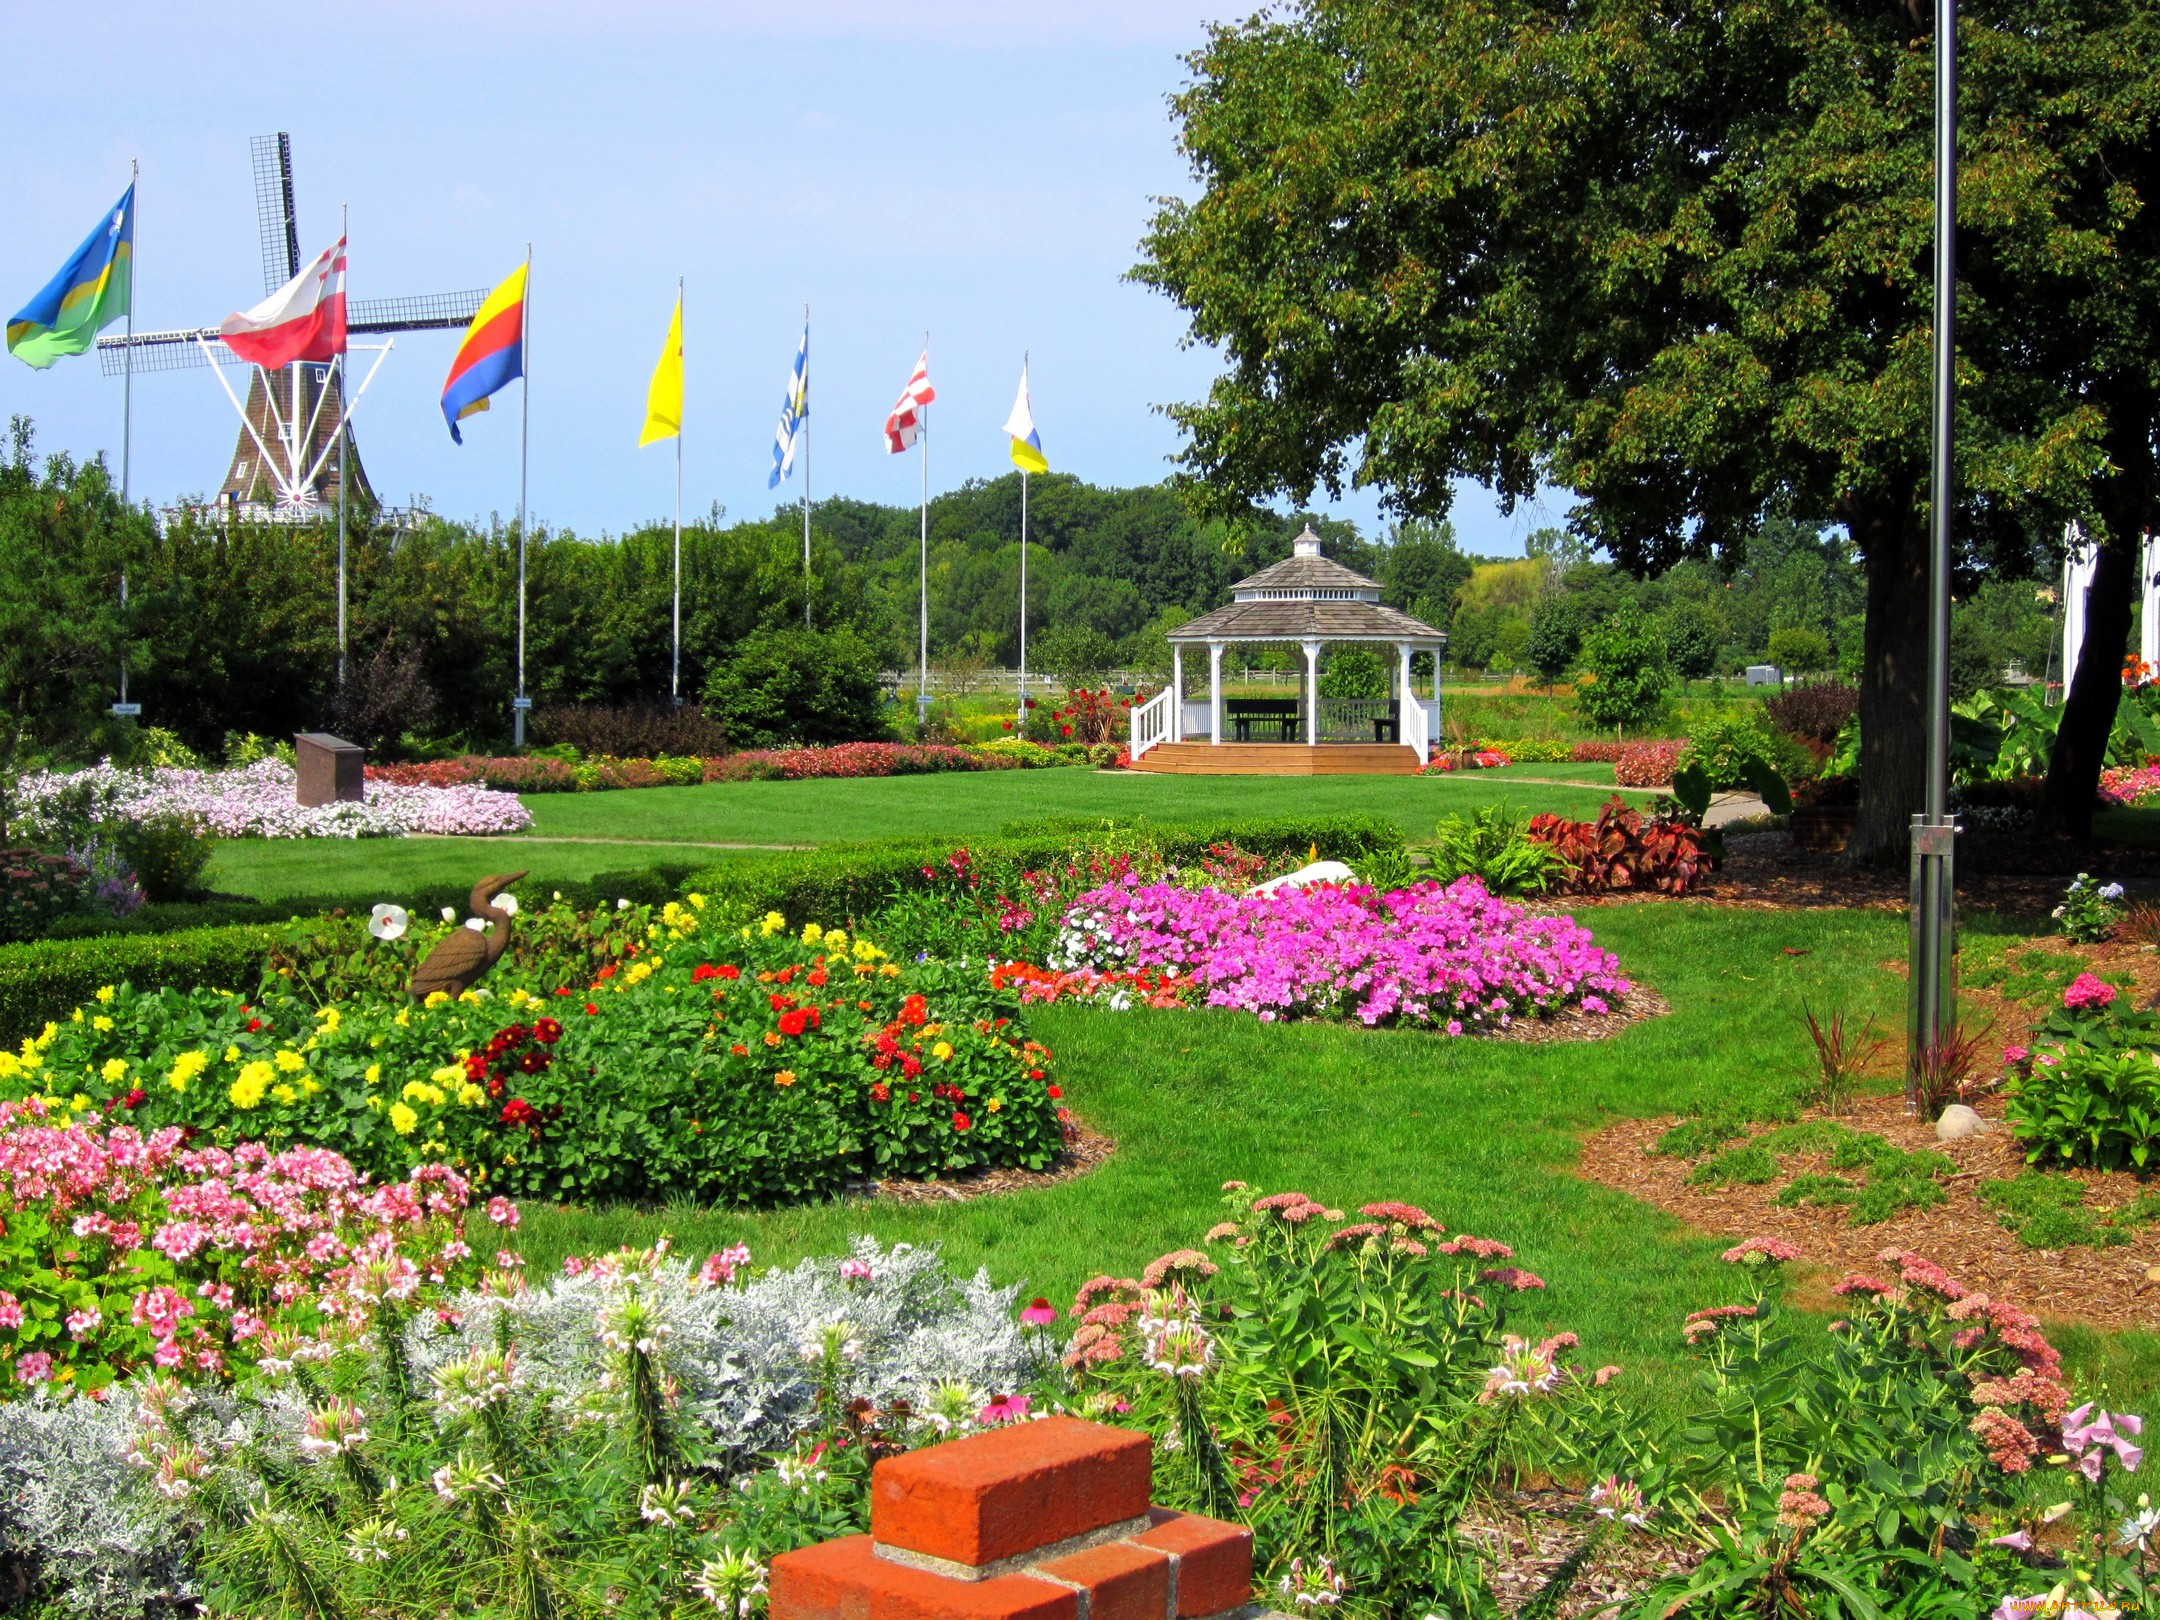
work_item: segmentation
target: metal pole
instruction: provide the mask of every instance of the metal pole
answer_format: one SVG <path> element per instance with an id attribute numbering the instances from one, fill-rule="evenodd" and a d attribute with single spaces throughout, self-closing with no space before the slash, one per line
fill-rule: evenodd
<path id="1" fill-rule="evenodd" d="M 136 217 L 129 219 L 130 251 L 127 323 L 126 327 L 127 345 L 123 351 L 124 373 L 122 501 L 124 510 L 129 506 L 131 495 L 131 467 L 133 312 L 136 260 L 134 243 L 140 236 L 135 227 L 139 218 L 134 193 L 139 174 L 139 160 L 131 160 L 130 211 Z M 127 659 L 124 639 L 119 667 L 118 702 L 123 709 L 128 703 Z M 123 564 L 120 576 L 120 596 L 123 636 L 125 628 L 125 610 L 128 599 L 127 573 Z"/>
<path id="2" fill-rule="evenodd" d="M 529 241 L 525 283 L 521 305 L 520 365 L 521 369 L 521 449 L 518 558 L 517 637 L 517 692 L 514 704 L 514 746 L 523 748 L 525 739 L 525 717 L 529 701 L 526 690 L 527 569 L 529 444 L 529 330 L 531 245 Z"/>
<path id="3" fill-rule="evenodd" d="M 679 420 L 675 437 L 676 449 L 675 510 L 673 555 L 673 614 L 672 623 L 673 645 L 671 669 L 671 699 L 675 705 L 680 706 L 681 596 L 682 424 Z M 685 292 L 684 277 L 678 276 L 678 313 L 682 310 Z"/>
<path id="4" fill-rule="evenodd" d="M 346 681 L 348 657 L 347 489 L 349 466 L 347 451 L 347 422 L 350 405 L 345 393 L 349 383 L 345 356 L 342 350 L 337 358 L 339 396 L 338 453 L 337 631 L 338 637 L 337 682 L 341 691 Z M 349 240 L 349 206 L 341 203 L 341 240 Z"/>
<path id="5" fill-rule="evenodd" d="M 918 708 L 918 726 L 926 725 L 930 702 L 928 679 L 927 550 L 927 469 L 928 407 L 927 403 L 918 405 L 918 440 L 921 452 L 920 583 L 919 617 L 920 645 Z M 929 337 L 926 330 L 924 352 L 926 361 Z"/>
<path id="6" fill-rule="evenodd" d="M 801 490 L 803 530 L 805 599 L 804 604 L 804 623 L 806 630 L 812 628 L 811 575 L 811 507 L 809 454 L 807 440 L 807 419 L 808 369 L 807 344 L 809 325 L 809 304 L 805 302 L 804 370 L 801 397 L 802 408 L 797 420 L 797 433 L 800 439 L 804 473 Z"/>
<path id="7" fill-rule="evenodd" d="M 1936 0 L 1936 161 L 1933 389 L 1927 743 L 1924 812 L 1913 818 L 1909 1041 L 1906 1096 L 1909 1109 L 1917 1110 L 1922 1059 L 1954 1028 L 1954 855 L 1956 828 L 1948 813 L 1950 576 L 1954 500 L 1956 104 L 1956 0 Z"/>
<path id="8" fill-rule="evenodd" d="M 1026 692 L 1027 676 L 1027 559 L 1029 474 L 1025 468 L 1021 470 L 1022 484 L 1022 503 L 1020 537 L 1020 592 L 1018 708 L 1017 729 L 1023 735 L 1025 731 L 1027 708 Z"/>

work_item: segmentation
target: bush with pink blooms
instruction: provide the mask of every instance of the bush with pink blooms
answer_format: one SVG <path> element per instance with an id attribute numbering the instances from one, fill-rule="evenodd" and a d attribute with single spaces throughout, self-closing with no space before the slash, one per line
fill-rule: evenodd
<path id="1" fill-rule="evenodd" d="M 1428 881 L 1384 893 L 1368 886 L 1325 883 L 1244 894 L 1129 878 L 1081 894 L 1068 911 L 1050 966 L 1058 970 L 1149 971 L 1191 982 L 1193 1002 L 1247 1011 L 1267 1021 L 1288 1017 L 1353 1018 L 1366 1025 L 1400 1024 L 1464 1035 L 1569 1010 L 1604 1015 L 1633 988 L 1614 957 L 1571 917 L 1537 913 L 1489 893 L 1475 877 L 1444 886 Z"/>
<path id="2" fill-rule="evenodd" d="M 359 1324 L 381 1299 L 415 1303 L 470 1284 L 479 1272 L 478 1244 L 492 1261 L 518 1213 L 505 1199 L 490 1201 L 485 1235 L 467 1232 L 468 1182 L 445 1165 L 422 1165 L 405 1180 L 373 1185 L 335 1152 L 301 1146 L 274 1153 L 260 1143 L 194 1148 L 181 1128 L 144 1132 L 88 1114 L 73 1119 L 35 1100 L 0 1104 L 0 1398 L 47 1386 L 98 1393 L 128 1374 L 154 1368 L 184 1380 L 224 1377 L 253 1362 L 274 1334 Z"/>

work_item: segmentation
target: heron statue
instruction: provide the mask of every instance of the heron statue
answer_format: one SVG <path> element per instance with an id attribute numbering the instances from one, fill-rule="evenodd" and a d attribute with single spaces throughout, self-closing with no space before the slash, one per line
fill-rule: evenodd
<path id="1" fill-rule="evenodd" d="M 472 914 L 489 922 L 484 933 L 469 927 L 456 929 L 435 946 L 413 972 L 408 988 L 411 995 L 421 1000 L 438 990 L 454 998 L 477 983 L 500 959 L 510 943 L 513 914 L 495 903 L 498 894 L 527 875 L 525 871 L 486 877 L 474 886 L 469 897 Z"/>

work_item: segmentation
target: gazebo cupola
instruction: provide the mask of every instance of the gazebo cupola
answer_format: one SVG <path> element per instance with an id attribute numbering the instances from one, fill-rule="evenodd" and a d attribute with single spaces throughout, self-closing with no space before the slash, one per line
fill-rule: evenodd
<path id="1" fill-rule="evenodd" d="M 1295 703 L 1294 728 L 1308 749 L 1321 746 L 1324 715 L 1317 684 L 1320 649 L 1335 643 L 1381 643 L 1395 648 L 1394 696 L 1385 702 L 1386 713 L 1354 718 L 1375 721 L 1375 739 L 1388 730 L 1422 762 L 1437 728 L 1438 656 L 1446 644 L 1446 634 L 1382 602 L 1379 583 L 1324 556 L 1321 541 L 1308 524 L 1293 543 L 1291 556 L 1235 584 L 1229 603 L 1169 633 L 1173 662 L 1172 698 L 1156 716 L 1154 702 L 1134 711 L 1132 755 L 1136 761 L 1158 743 L 1181 743 L 1204 728 L 1211 744 L 1224 742 L 1223 653 L 1231 644 L 1296 643 L 1305 654 L 1303 696 Z M 1183 700 L 1185 650 L 1205 646 L 1209 662 L 1209 699 L 1203 724 L 1189 724 Z M 1418 651 L 1434 653 L 1434 697 L 1429 702 L 1412 695 L 1412 659 Z M 1282 706 L 1245 703 L 1245 709 L 1269 708 L 1265 717 L 1285 742 L 1293 728 L 1271 711 Z M 1254 715 L 1231 714 L 1242 734 L 1250 731 Z"/>

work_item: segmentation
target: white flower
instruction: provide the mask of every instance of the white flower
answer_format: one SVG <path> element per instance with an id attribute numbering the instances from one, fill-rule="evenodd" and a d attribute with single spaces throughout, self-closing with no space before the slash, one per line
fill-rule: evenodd
<path id="1" fill-rule="evenodd" d="M 468 917 L 465 922 L 465 927 L 476 932 L 485 932 L 489 926 L 489 920 L 478 917 Z"/>
<path id="2" fill-rule="evenodd" d="M 404 908 L 390 903 L 379 903 L 373 909 L 368 926 L 369 933 L 375 938 L 386 941 L 396 940 L 406 932 L 409 925 L 409 917 Z"/>
<path id="3" fill-rule="evenodd" d="M 457 914 L 455 908 L 445 905 L 441 910 L 440 915 L 443 922 L 450 923 L 457 921 Z"/>
<path id="4" fill-rule="evenodd" d="M 617 911 L 625 911 L 630 908 L 631 902 L 626 898 L 618 898 L 616 905 Z"/>
<path id="5" fill-rule="evenodd" d="M 505 892 L 496 896 L 493 903 L 494 907 L 514 916 L 519 912 L 519 904 L 514 894 Z"/>

